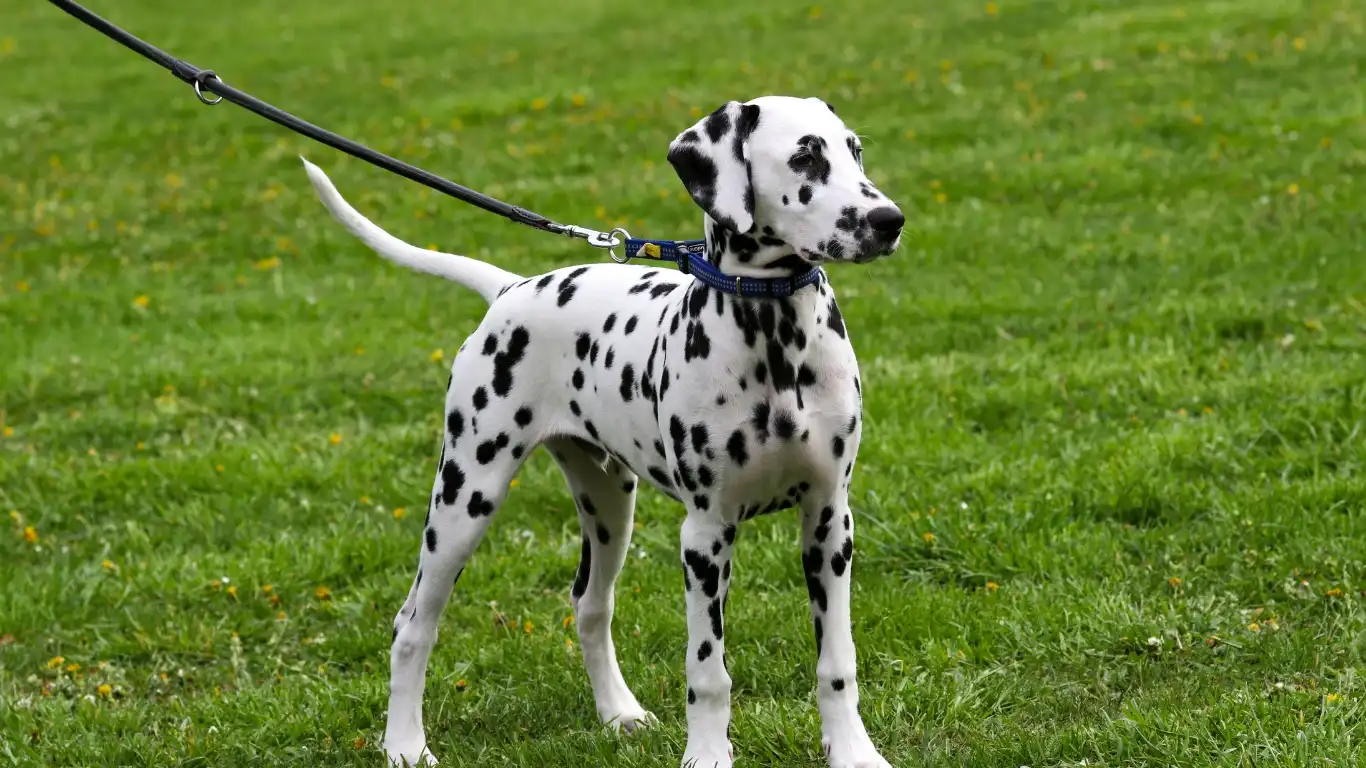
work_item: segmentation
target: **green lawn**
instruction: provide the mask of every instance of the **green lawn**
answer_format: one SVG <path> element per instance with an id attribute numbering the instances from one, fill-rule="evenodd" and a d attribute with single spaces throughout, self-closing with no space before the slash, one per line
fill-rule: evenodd
<path id="1" fill-rule="evenodd" d="M 865 721 L 895 766 L 1355 766 L 1366 760 L 1366 88 L 1366 7 L 1358 0 L 857 2 L 528 0 L 496 9 L 481 3 L 241 0 L 226 4 L 94 0 L 92 8 L 257 96 L 398 157 L 560 220 L 665 237 L 698 237 L 701 218 L 663 158 L 669 139 L 723 101 L 772 93 L 822 96 L 865 135 L 870 176 L 908 211 L 906 245 L 892 260 L 831 270 L 862 365 L 867 419 L 852 501 L 861 528 L 853 598 Z M 410 585 L 435 458 L 447 362 L 485 309 L 473 292 L 386 264 L 333 225 L 314 197 L 296 155 L 319 162 L 356 206 L 403 238 L 481 257 L 525 274 L 603 258 L 584 246 L 517 227 L 302 139 L 228 104 L 208 110 L 177 80 L 38 0 L 0 0 L 0 694 L 0 762 L 24 765 L 380 765 L 391 621 Z M 429 670 L 426 721 L 431 748 L 451 766 L 675 766 L 684 746 L 684 624 L 676 540 L 682 509 L 655 492 L 642 493 L 634 550 L 620 583 L 616 631 L 625 676 L 661 727 L 621 739 L 598 728 L 567 601 L 579 550 L 578 523 L 553 463 L 537 453 L 458 587 Z M 741 765 L 822 766 L 814 698 L 814 649 L 793 515 L 751 522 L 741 538 L 726 647 L 735 687 L 735 748 Z"/>

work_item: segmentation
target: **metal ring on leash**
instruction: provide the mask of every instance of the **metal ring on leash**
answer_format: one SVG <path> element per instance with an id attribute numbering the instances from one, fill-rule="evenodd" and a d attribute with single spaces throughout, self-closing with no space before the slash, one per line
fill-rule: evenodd
<path id="1" fill-rule="evenodd" d="M 202 103 L 211 106 L 218 104 L 223 100 L 222 96 L 218 95 L 213 99 L 207 98 L 201 88 L 201 83 L 206 82 L 211 78 L 222 82 L 220 78 L 211 70 L 203 70 L 196 78 L 193 83 L 193 87 L 196 95 Z"/>
<path id="2" fill-rule="evenodd" d="M 626 242 L 630 237 L 629 233 L 624 228 L 618 227 L 609 231 L 608 235 L 615 241 L 618 234 L 620 234 L 620 239 L 619 244 L 624 246 Z M 630 259 L 630 255 L 625 253 L 619 258 L 615 250 L 617 243 L 615 243 L 607 249 L 609 257 L 615 262 L 619 264 L 626 264 Z"/>

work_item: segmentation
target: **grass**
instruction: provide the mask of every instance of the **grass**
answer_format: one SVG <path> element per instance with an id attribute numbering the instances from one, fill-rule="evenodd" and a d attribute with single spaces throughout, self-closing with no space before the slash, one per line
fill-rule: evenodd
<path id="1" fill-rule="evenodd" d="M 868 418 L 852 502 L 861 524 L 854 602 L 865 720 L 895 766 L 1352 766 L 1364 762 L 1366 602 L 1366 184 L 1366 10 L 1355 0 L 850 2 L 819 7 L 775 1 L 524 1 L 503 13 L 475 4 L 240 0 L 228 9 L 121 0 L 94 9 L 249 92 L 367 144 L 558 219 L 658 236 L 696 236 L 700 218 L 662 158 L 668 139 L 722 101 L 774 92 L 824 96 L 865 135 L 870 175 L 909 211 L 912 232 L 897 258 L 832 273 L 863 368 Z M 356 205 L 404 238 L 486 258 L 526 274 L 600 257 L 579 245 L 524 230 L 310 143 L 229 105 L 206 110 L 183 84 L 43 3 L 0 0 L 0 430 L 0 671 L 0 762 L 24 765 L 379 765 L 391 619 L 409 587 L 435 455 L 445 363 L 484 309 L 470 292 L 386 265 L 334 226 L 313 197 L 295 155 L 319 161 Z M 625 676 L 662 726 L 624 739 L 599 730 L 568 617 L 578 526 L 551 461 L 536 455 L 458 587 L 430 668 L 426 723 L 432 748 L 449 766 L 675 766 L 683 744 L 683 624 L 676 547 L 679 507 L 650 491 L 620 589 L 616 629 Z M 744 532 L 727 628 L 738 758 L 746 765 L 820 766 L 812 640 L 792 517 L 774 516 Z"/>

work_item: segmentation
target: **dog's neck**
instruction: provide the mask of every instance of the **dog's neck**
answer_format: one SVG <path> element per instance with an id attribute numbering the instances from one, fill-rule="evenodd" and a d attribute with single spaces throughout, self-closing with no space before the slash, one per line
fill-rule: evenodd
<path id="1" fill-rule="evenodd" d="M 752 278 L 785 278 L 797 276 L 810 269 L 811 265 L 797 256 L 795 248 L 773 235 L 773 231 L 758 223 L 750 233 L 740 233 L 717 222 L 709 217 L 705 217 L 705 226 L 708 260 L 727 275 Z"/>

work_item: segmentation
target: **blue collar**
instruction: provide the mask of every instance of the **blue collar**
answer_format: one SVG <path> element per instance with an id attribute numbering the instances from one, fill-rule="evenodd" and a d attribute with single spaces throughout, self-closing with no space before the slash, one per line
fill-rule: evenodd
<path id="1" fill-rule="evenodd" d="M 746 297 L 766 297 L 781 298 L 791 296 L 801 289 L 817 282 L 823 273 L 820 267 L 812 267 L 804 273 L 790 277 L 776 278 L 753 278 L 727 275 L 707 260 L 705 240 L 674 241 L 627 238 L 625 244 L 625 259 L 640 258 L 675 262 L 680 271 L 721 292 Z"/>

